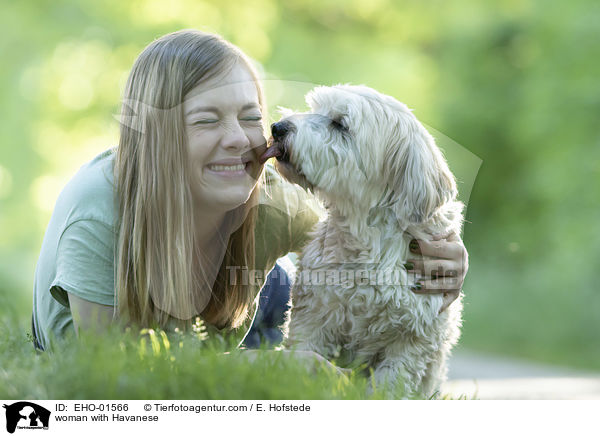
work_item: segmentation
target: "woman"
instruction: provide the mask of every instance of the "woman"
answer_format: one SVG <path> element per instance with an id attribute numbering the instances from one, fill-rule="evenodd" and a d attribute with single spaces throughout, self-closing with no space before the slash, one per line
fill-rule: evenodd
<path id="1" fill-rule="evenodd" d="M 112 320 L 140 326 L 185 327 L 198 315 L 208 324 L 219 329 L 246 331 L 255 309 L 253 303 L 265 276 L 254 282 L 247 272 L 271 270 L 277 258 L 301 249 L 313 224 L 318 220 L 318 212 L 307 192 L 282 181 L 269 165 L 260 166 L 258 158 L 266 149 L 262 120 L 266 110 L 261 86 L 251 62 L 239 49 L 217 36 L 189 30 L 168 34 L 150 44 L 139 56 L 132 69 L 125 89 L 119 147 L 106 151 L 82 167 L 59 196 L 44 239 L 35 274 L 32 326 L 39 349 L 49 348 L 51 336 L 60 338 L 77 329 L 104 329 Z M 452 289 L 439 283 L 442 277 L 425 281 L 417 292 L 446 292 L 448 305 L 459 293 L 466 270 L 466 250 L 456 235 L 444 235 L 435 243 L 420 241 L 420 251 L 443 259 L 428 263 L 412 260 L 415 269 L 429 275 L 440 268 L 458 271 Z"/>

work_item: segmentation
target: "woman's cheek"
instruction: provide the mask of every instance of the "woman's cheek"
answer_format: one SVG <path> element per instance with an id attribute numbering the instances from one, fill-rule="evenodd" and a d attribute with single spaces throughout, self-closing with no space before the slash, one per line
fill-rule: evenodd
<path id="1" fill-rule="evenodd" d="M 217 142 L 216 135 L 210 133 L 205 131 L 195 131 L 197 132 L 192 132 L 192 134 L 188 136 L 188 143 L 191 153 L 191 157 L 197 159 L 202 159 L 209 155 L 215 146 Z"/>
<path id="2" fill-rule="evenodd" d="M 264 136 L 262 127 L 256 127 L 249 132 L 248 137 L 251 143 L 252 148 L 257 147 L 262 145 L 266 145 L 266 139 Z"/>

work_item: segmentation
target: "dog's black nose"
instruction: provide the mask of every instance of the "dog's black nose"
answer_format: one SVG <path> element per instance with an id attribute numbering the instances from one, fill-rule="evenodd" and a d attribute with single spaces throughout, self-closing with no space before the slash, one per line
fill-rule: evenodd
<path id="1" fill-rule="evenodd" d="M 271 125 L 271 129 L 273 137 L 276 140 L 283 138 L 290 129 L 290 123 L 287 121 L 281 121 L 275 123 Z"/>

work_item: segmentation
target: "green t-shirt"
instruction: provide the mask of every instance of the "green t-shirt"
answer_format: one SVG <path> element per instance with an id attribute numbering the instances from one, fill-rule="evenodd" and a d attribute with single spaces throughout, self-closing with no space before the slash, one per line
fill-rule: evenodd
<path id="1" fill-rule="evenodd" d="M 105 305 L 115 306 L 114 275 L 114 246 L 116 237 L 115 216 L 115 200 L 113 188 L 113 167 L 115 148 L 105 151 L 83 166 L 63 189 L 58 198 L 44 237 L 34 277 L 33 308 L 33 322 L 38 342 L 44 349 L 48 349 L 50 333 L 60 338 L 73 329 L 73 322 L 68 300 L 67 292 L 89 301 Z M 256 245 L 255 258 L 257 270 L 270 270 L 278 258 L 300 250 L 307 241 L 307 234 L 322 215 L 323 211 L 316 200 L 302 189 L 283 180 L 269 163 L 265 166 L 266 184 L 261 186 L 258 216 L 255 232 Z"/>

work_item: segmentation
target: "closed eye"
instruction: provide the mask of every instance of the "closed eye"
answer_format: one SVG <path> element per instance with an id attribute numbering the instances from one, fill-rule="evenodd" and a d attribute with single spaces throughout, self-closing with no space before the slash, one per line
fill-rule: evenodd
<path id="1" fill-rule="evenodd" d="M 348 131 L 348 128 L 346 127 L 337 120 L 336 119 L 332 119 L 330 123 L 330 124 L 334 129 L 345 132 Z"/>

